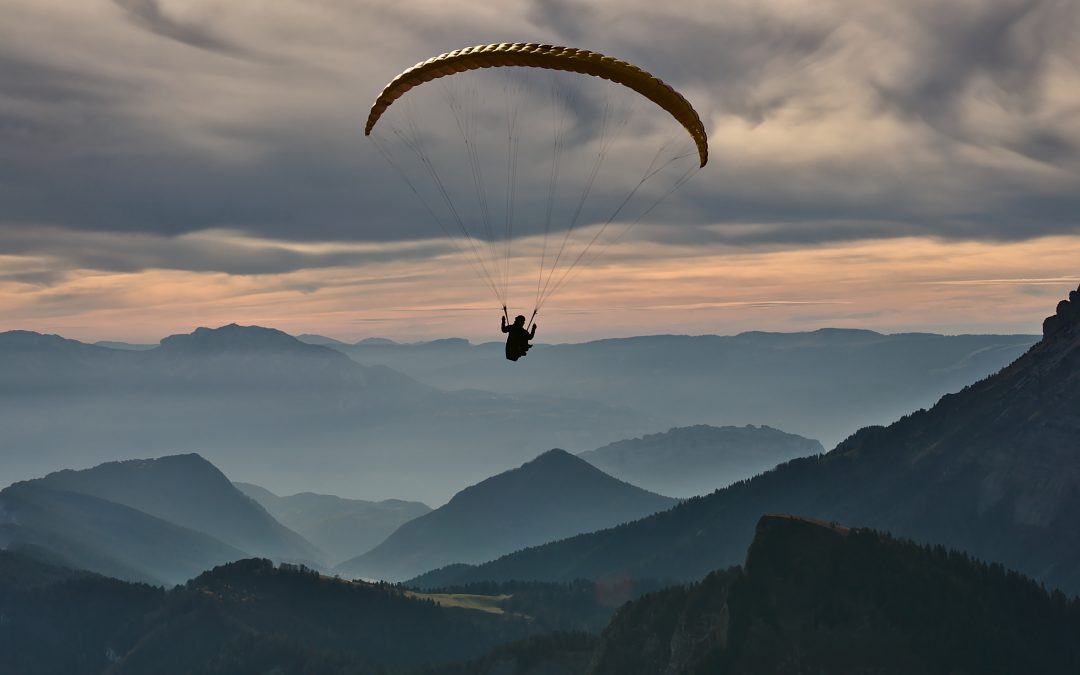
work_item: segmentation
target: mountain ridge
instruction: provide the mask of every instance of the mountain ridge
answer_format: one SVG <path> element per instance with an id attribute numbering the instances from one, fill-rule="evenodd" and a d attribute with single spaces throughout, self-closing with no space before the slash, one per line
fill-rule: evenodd
<path id="1" fill-rule="evenodd" d="M 27 481 L 16 483 L 0 491 L 0 545 L 39 559 L 44 552 L 52 560 L 74 569 L 85 570 L 126 580 L 161 585 L 181 583 L 209 567 L 245 557 L 246 553 L 207 534 L 172 523 L 127 506 L 89 495 L 55 489 L 40 483 Z"/>
<path id="2" fill-rule="evenodd" d="M 306 492 L 281 497 L 262 487 L 247 483 L 235 482 L 237 488 L 268 510 L 278 521 L 299 533 L 328 554 L 330 564 L 334 565 L 363 553 L 380 543 L 403 523 L 430 512 L 430 508 L 419 502 L 391 499 L 374 502 Z"/>
<path id="3" fill-rule="evenodd" d="M 340 349 L 359 363 L 382 363 L 436 387 L 485 390 L 505 394 L 559 394 L 572 390 L 578 396 L 647 411 L 661 423 L 650 429 L 706 424 L 717 426 L 762 424 L 819 440 L 829 449 L 859 427 L 889 422 L 914 408 L 930 405 L 941 396 L 1006 366 L 1038 339 L 1032 335 L 945 335 L 910 333 L 885 334 L 859 329 L 821 329 L 813 332 L 789 333 L 750 331 L 734 335 L 663 335 L 605 339 L 581 343 L 541 344 L 534 353 L 543 358 L 515 363 L 515 377 L 507 377 L 500 358 L 500 343 L 441 348 L 436 345 L 355 345 Z"/>
<path id="4" fill-rule="evenodd" d="M 577 455 L 611 475 L 656 492 L 683 498 L 708 493 L 742 479 L 758 474 L 790 459 L 823 453 L 824 449 L 818 441 L 763 425 L 728 426 L 718 427 L 703 424 L 686 427 L 672 427 L 668 431 L 615 442 Z"/>
<path id="5" fill-rule="evenodd" d="M 88 469 L 59 471 L 31 481 L 57 489 L 85 494 L 133 508 L 177 525 L 205 533 L 221 541 L 227 542 L 250 555 L 256 555 L 289 561 L 322 562 L 324 554 L 301 536 L 279 523 L 260 505 L 239 491 L 218 468 L 195 452 L 149 459 L 135 459 L 104 463 Z"/>
<path id="6" fill-rule="evenodd" d="M 640 412 L 566 396 L 498 395 L 477 391 L 441 391 L 382 365 L 363 365 L 330 348 L 305 344 L 278 330 L 230 325 L 166 338 L 163 345 L 147 350 L 119 350 L 28 333 L 0 334 L 0 429 L 0 467 L 10 480 L 35 477 L 59 468 L 119 459 L 196 451 L 227 472 L 260 484 L 278 484 L 284 474 L 338 493 L 360 493 L 369 498 L 400 497 L 442 502 L 459 487 L 532 456 L 541 448 L 565 445 L 581 449 L 613 440 L 622 430 L 643 431 L 649 418 Z M 418 461 L 427 462 L 441 480 L 418 480 L 414 468 Z M 524 438 L 508 449 L 501 438 Z M 474 432 L 478 425 L 490 432 L 479 439 Z M 424 449 L 438 446 L 445 452 L 433 454 Z M 379 473 L 364 470 L 377 461 Z M 297 460 L 301 452 L 314 461 Z"/>
<path id="7" fill-rule="evenodd" d="M 769 472 L 639 521 L 514 553 L 476 567 L 424 575 L 418 582 L 435 585 L 484 580 L 594 578 L 610 574 L 694 580 L 716 568 L 735 564 L 752 537 L 755 520 L 764 512 L 781 511 L 887 530 L 898 536 L 960 548 L 985 559 L 1000 562 L 1049 584 L 1074 592 L 1080 590 L 1080 458 L 1076 439 L 1080 437 L 1080 322 L 1069 303 L 1057 315 L 1073 316 L 1001 371 L 942 398 L 932 408 L 908 414 L 890 425 L 863 428 L 823 456 L 792 460 Z"/>
<path id="8" fill-rule="evenodd" d="M 517 547 L 540 543 L 589 529 L 601 523 L 610 525 L 670 507 L 678 501 L 649 492 L 608 475 L 579 458 L 559 449 L 552 449 L 516 468 L 488 478 L 457 493 L 443 506 L 404 524 L 376 548 L 337 566 L 339 572 L 355 576 L 401 580 L 432 568 L 452 563 L 482 560 L 493 551 L 507 552 Z"/>

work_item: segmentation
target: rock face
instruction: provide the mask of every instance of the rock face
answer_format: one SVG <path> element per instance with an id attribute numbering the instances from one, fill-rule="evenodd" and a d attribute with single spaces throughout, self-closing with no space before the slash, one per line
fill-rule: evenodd
<path id="1" fill-rule="evenodd" d="M 1043 323 L 1043 337 L 1047 338 L 1061 330 L 1071 330 L 1075 331 L 1080 324 L 1080 287 L 1075 291 L 1070 292 L 1068 299 L 1060 302 L 1057 306 L 1055 315 L 1046 318 Z"/>

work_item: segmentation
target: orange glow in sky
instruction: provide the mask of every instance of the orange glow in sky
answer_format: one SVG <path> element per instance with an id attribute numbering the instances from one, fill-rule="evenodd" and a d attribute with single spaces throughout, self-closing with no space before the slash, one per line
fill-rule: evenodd
<path id="1" fill-rule="evenodd" d="M 539 314 L 539 341 L 568 342 L 614 336 L 667 333 L 730 334 L 748 330 L 799 331 L 828 327 L 857 327 L 883 331 L 1038 333 L 1042 320 L 1077 282 L 1076 261 L 1080 260 L 1080 237 L 1053 237 L 1019 242 L 949 242 L 923 238 L 889 239 L 798 248 L 705 250 L 667 245 L 628 244 L 583 271 Z M 318 333 L 349 341 L 376 336 L 412 341 L 460 335 L 476 341 L 499 340 L 497 304 L 463 261 L 454 255 L 424 261 L 372 263 L 361 268 L 338 267 L 269 275 L 235 275 L 154 269 L 133 273 L 75 272 L 49 287 L 10 281 L 0 283 L 0 329 L 30 329 L 90 341 L 105 339 L 153 343 L 165 335 L 234 322 L 274 327 L 293 334 Z M 510 312 L 529 314 L 534 277 L 521 273 L 511 296 L 522 299 Z M 35 261 L 8 257 L 6 265 L 32 268 Z M 517 260 L 523 270 L 536 263 L 526 256 Z"/>

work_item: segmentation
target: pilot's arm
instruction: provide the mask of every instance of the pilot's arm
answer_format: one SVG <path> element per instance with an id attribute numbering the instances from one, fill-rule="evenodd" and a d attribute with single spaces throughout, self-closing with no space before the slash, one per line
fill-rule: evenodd
<path id="1" fill-rule="evenodd" d="M 506 321 L 506 320 L 505 316 L 501 316 L 501 332 L 504 333 L 508 333 L 509 331 Z"/>
<path id="2" fill-rule="evenodd" d="M 536 331 L 537 327 L 535 323 L 532 326 L 529 338 L 530 340 L 535 338 Z"/>

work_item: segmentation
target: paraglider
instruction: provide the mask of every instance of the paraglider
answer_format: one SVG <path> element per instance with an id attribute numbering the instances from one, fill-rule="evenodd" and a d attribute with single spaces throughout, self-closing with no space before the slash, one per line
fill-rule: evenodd
<path id="1" fill-rule="evenodd" d="M 496 43 L 445 52 L 405 70 L 387 84 L 371 106 L 364 131 L 408 187 L 413 201 L 424 208 L 504 308 L 501 331 L 508 334 L 506 357 L 514 362 L 527 353 L 536 328 L 527 330 L 524 315 L 508 326 L 507 306 L 512 289 L 525 288 L 520 271 L 538 259 L 532 317 L 585 266 L 595 260 L 708 162 L 708 139 L 699 114 L 682 94 L 650 73 L 630 63 L 590 50 L 530 43 Z M 506 197 L 494 203 L 492 196 L 501 193 Z"/>
<path id="2" fill-rule="evenodd" d="M 533 323 L 530 331 L 525 328 L 525 315 L 517 315 L 512 325 L 508 325 L 506 311 L 504 307 L 504 314 L 501 318 L 501 332 L 508 334 L 505 350 L 505 355 L 508 360 L 517 361 L 520 357 L 525 356 L 531 347 L 530 341 L 535 338 L 537 326 Z"/>

